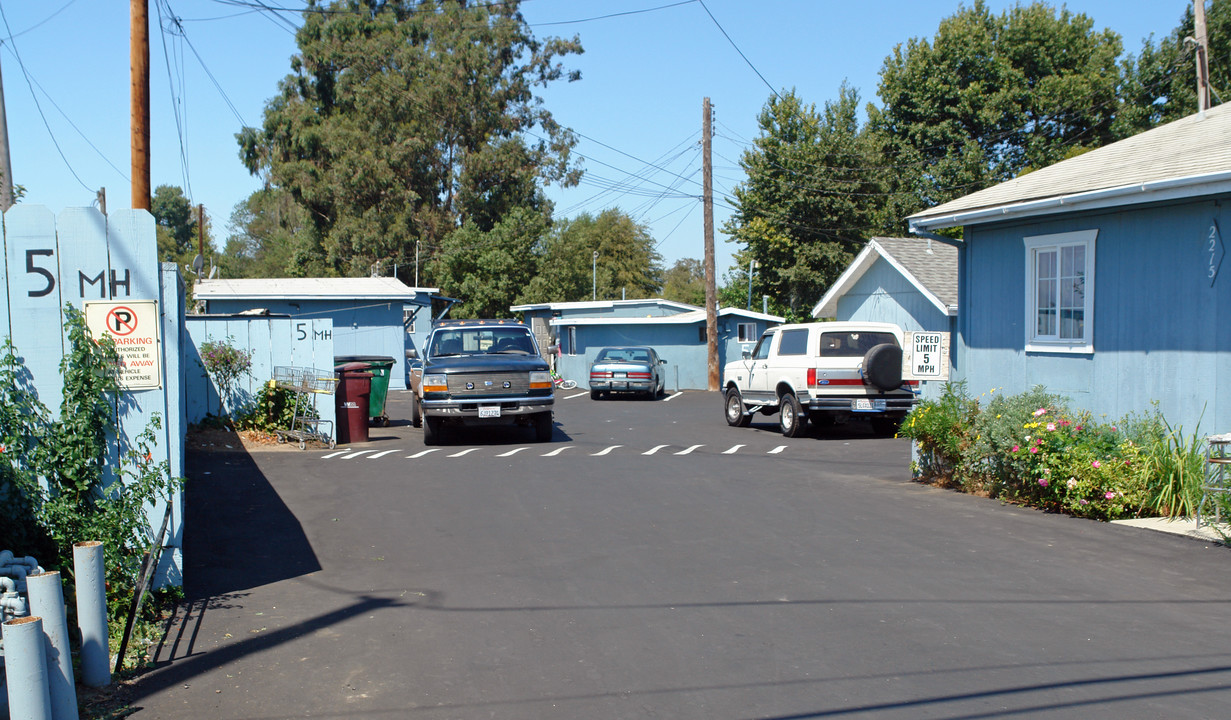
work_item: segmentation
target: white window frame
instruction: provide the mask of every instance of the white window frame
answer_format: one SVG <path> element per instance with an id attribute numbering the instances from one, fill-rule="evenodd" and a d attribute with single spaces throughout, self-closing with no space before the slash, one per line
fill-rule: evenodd
<path id="1" fill-rule="evenodd" d="M 1094 349 L 1095 246 L 1096 248 L 1097 229 L 1036 236 L 1024 237 L 1025 263 L 1025 352 L 1092 354 Z M 1059 336 L 1060 328 L 1059 283 L 1057 289 L 1057 333 L 1053 335 L 1039 335 L 1037 331 L 1038 313 L 1037 300 L 1038 282 L 1036 261 L 1040 252 L 1057 252 L 1057 273 L 1061 272 L 1059 260 L 1063 248 L 1082 247 L 1085 253 L 1084 270 L 1082 337 L 1064 338 Z"/>
<path id="2" fill-rule="evenodd" d="M 757 330 L 757 324 L 754 322 L 742 322 L 737 324 L 737 341 L 742 343 L 755 342 L 759 337 Z"/>
<path id="3" fill-rule="evenodd" d="M 567 327 L 568 350 L 567 354 L 574 357 L 577 353 L 576 326 L 571 325 Z"/>

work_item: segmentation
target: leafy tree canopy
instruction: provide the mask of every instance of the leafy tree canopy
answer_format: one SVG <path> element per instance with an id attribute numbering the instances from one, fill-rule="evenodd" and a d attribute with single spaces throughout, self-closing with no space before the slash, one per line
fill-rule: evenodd
<path id="1" fill-rule="evenodd" d="M 682 258 L 665 271 L 662 292 L 663 299 L 705 307 L 705 273 L 702 261 L 692 258 Z"/>
<path id="2" fill-rule="evenodd" d="M 648 230 L 619 209 L 609 209 L 595 217 L 588 214 L 558 224 L 535 249 L 538 265 L 536 274 L 519 299 L 518 303 L 589 301 L 595 294 L 598 299 L 641 298 L 657 296 L 663 280 L 662 259 Z"/>
<path id="3" fill-rule="evenodd" d="M 534 89 L 579 74 L 566 72 L 557 58 L 583 51 L 577 39 L 535 39 L 520 13 L 518 0 L 490 3 L 467 0 L 310 0 L 297 38 L 300 53 L 292 59 L 292 73 L 281 82 L 279 94 L 267 104 L 262 128 L 245 128 L 238 136 L 240 155 L 251 173 L 263 175 L 271 187 L 286 190 L 307 215 L 328 271 L 345 275 L 363 275 L 376 261 L 406 262 L 414 258 L 416 240 L 431 254 L 439 250 L 444 237 L 465 225 L 478 232 L 492 231 L 513 208 L 528 207 L 548 215 L 551 210 L 540 189 L 541 182 L 576 183 L 579 173 L 569 162 L 574 139 L 544 108 Z"/>
<path id="4" fill-rule="evenodd" d="M 755 260 L 760 268 L 754 276 L 754 294 L 771 294 L 777 312 L 789 314 L 811 306 L 849 262 L 873 222 L 878 187 L 875 182 L 873 144 L 857 123 L 858 93 L 844 84 L 836 101 L 827 103 L 821 113 L 791 92 L 771 98 L 759 117 L 760 135 L 740 159 L 748 179 L 734 189 L 732 201 L 736 209 L 723 228 L 733 240 L 746 246 L 741 261 Z"/>
<path id="5" fill-rule="evenodd" d="M 180 187 L 167 185 L 158 185 L 151 199 L 151 213 L 155 219 L 158 244 L 158 253 L 160 260 L 178 262 L 181 256 L 187 255 L 190 261 L 194 256 L 197 246 L 197 218 L 190 201 L 185 197 Z"/>
<path id="6" fill-rule="evenodd" d="M 542 214 L 527 208 L 518 208 L 509 213 L 490 230 L 485 230 L 472 221 L 448 236 L 428 269 L 444 294 L 462 301 L 451 308 L 449 315 L 455 319 L 509 317 L 509 308 L 516 303 L 518 295 L 532 282 L 535 266 L 531 259 L 535 248 L 547 231 L 548 221 Z"/>
<path id="7" fill-rule="evenodd" d="M 895 48 L 882 67 L 879 95 L 884 107 L 868 107 L 870 125 L 882 138 L 887 162 L 895 166 L 893 191 L 914 195 L 910 202 L 899 204 L 899 217 L 1014 177 L 1024 169 L 1043 167 L 1064 158 L 1073 146 L 1098 147 L 1115 139 L 1113 124 L 1118 108 L 1120 37 L 1110 30 L 1095 31 L 1090 17 L 1036 2 L 993 15 L 982 0 L 942 21 L 933 39 L 914 38 Z"/>

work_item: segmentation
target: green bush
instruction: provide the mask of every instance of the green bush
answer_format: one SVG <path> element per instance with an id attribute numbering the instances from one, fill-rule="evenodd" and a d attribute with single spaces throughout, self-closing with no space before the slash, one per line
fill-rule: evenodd
<path id="1" fill-rule="evenodd" d="M 985 408 L 968 396 L 962 383 L 950 383 L 940 401 L 922 401 L 906 419 L 899 434 L 917 441 L 919 460 L 916 470 L 921 479 L 1052 511 L 1105 520 L 1138 515 L 1194 515 L 1200 497 L 1205 468 L 1205 444 L 1196 432 L 1187 437 L 1169 426 L 1157 410 L 1142 417 L 1130 416 L 1116 425 L 1097 422 L 1086 412 L 1070 410 L 1060 397 L 1038 387 L 1014 396 L 993 393 Z"/>
<path id="2" fill-rule="evenodd" d="M 255 402 L 248 412 L 239 417 L 236 424 L 238 429 L 271 432 L 278 430 L 291 430 L 295 411 L 296 396 L 294 392 L 276 386 L 272 381 L 261 387 L 256 396 Z M 300 409 L 302 415 L 315 419 L 318 412 L 306 401 Z"/>

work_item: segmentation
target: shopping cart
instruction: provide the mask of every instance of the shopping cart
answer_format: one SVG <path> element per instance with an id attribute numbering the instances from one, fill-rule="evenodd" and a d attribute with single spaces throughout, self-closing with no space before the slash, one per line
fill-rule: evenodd
<path id="1" fill-rule="evenodd" d="M 296 395 L 291 429 L 285 430 L 275 430 L 280 442 L 297 441 L 301 450 L 305 448 L 308 440 L 318 441 L 332 449 L 336 444 L 332 421 L 318 419 L 316 409 L 316 395 L 334 395 L 338 381 L 332 371 L 306 367 L 284 366 L 275 366 L 273 379 L 276 387 L 291 391 Z"/>

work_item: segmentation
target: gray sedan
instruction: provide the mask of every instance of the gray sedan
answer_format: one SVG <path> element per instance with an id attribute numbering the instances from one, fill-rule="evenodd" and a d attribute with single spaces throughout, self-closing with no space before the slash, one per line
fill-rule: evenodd
<path id="1" fill-rule="evenodd" d="M 659 358 L 654 349 L 649 347 L 609 347 L 601 350 L 590 368 L 589 383 L 591 398 L 598 400 L 604 393 L 617 392 L 641 393 L 653 399 L 665 390 L 664 366 L 667 361 Z"/>

